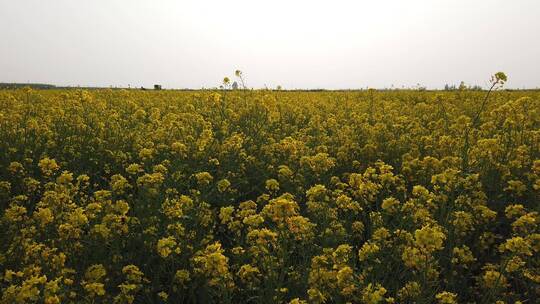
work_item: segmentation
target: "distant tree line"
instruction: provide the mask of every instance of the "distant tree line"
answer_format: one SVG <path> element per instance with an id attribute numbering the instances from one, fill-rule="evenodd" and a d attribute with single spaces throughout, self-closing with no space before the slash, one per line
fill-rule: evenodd
<path id="1" fill-rule="evenodd" d="M 29 87 L 37 89 L 52 89 L 57 88 L 55 85 L 38 83 L 0 83 L 0 89 L 11 89 L 16 88 Z"/>
<path id="2" fill-rule="evenodd" d="M 460 86 L 445 84 L 444 90 L 446 91 L 465 90 L 481 91 L 482 89 L 482 87 L 478 85 L 471 86 L 467 86 L 463 81 L 458 85 Z"/>

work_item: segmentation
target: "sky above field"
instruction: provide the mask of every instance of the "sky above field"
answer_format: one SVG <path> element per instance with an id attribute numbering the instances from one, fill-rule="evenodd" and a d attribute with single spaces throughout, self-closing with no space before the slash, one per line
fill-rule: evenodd
<path id="1" fill-rule="evenodd" d="M 249 87 L 320 88 L 379 88 L 424 86 L 441 89 L 445 84 L 457 84 L 461 81 L 486 86 L 490 75 L 498 71 L 506 72 L 509 78 L 507 88 L 540 87 L 540 0 L 447 0 L 443 1 L 423 0 L 342 1 L 290 0 L 259 1 L 247 0 L 214 1 L 80 0 L 0 0 L 0 82 L 37 82 L 61 85 L 140 87 L 161 84 L 166 88 L 197 88 L 218 86 L 224 76 L 233 76 L 236 69 L 243 70 Z"/>

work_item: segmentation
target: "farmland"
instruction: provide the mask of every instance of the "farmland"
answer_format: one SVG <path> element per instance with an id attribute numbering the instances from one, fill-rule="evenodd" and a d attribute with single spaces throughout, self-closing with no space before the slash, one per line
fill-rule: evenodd
<path id="1" fill-rule="evenodd" d="M 40 90 L 24 89 L 0 90 L 0 286 L 2 303 L 374 303 L 538 303 L 540 294 L 540 91 L 475 91 L 462 88 L 453 91 L 379 90 L 313 92 L 264 90 L 143 91 L 139 90 Z M 500 75 L 492 79 L 495 89 L 506 80 Z"/>

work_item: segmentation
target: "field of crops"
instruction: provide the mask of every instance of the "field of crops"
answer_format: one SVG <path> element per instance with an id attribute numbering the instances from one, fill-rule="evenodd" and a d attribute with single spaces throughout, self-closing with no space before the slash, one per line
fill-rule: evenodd
<path id="1" fill-rule="evenodd" d="M 21 89 L 0 91 L 0 303 L 448 303 L 540 303 L 540 91 L 474 91 L 462 88 L 454 91 L 390 91 L 308 92 L 253 90 L 157 91 L 123 90 L 41 90 Z"/>

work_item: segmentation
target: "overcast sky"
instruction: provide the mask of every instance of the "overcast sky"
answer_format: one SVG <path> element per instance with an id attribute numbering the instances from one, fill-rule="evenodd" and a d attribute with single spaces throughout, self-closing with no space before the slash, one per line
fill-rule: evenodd
<path id="1" fill-rule="evenodd" d="M 540 0 L 405 0 L 354 1 L 280 0 L 266 1 L 244 0 L 217 1 L 165 0 L 0 0 L 0 82 L 38 82 L 62 85 L 139 87 L 160 84 L 168 88 L 197 88 L 218 86 L 224 76 L 233 76 L 235 69 L 243 70 L 249 87 L 320 88 L 335 88 L 396 87 L 421 85 L 433 88 L 443 87 L 445 83 L 457 84 L 462 80 L 470 84 L 486 85 L 490 75 L 500 70 L 509 76 L 508 87 L 540 87 Z"/>

